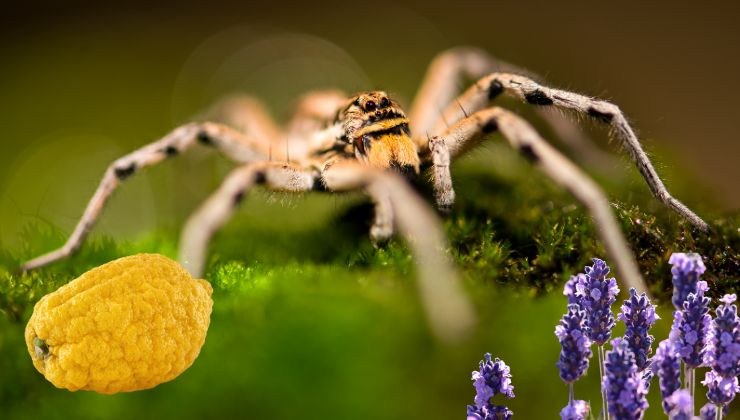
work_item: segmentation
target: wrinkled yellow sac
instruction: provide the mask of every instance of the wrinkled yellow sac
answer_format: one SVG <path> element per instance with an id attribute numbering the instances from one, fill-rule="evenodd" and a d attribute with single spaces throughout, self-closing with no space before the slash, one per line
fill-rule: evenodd
<path id="1" fill-rule="evenodd" d="M 56 387 L 72 390 L 90 390 L 105 394 L 146 389 L 175 378 L 194 362 L 204 342 L 209 323 L 212 304 L 210 284 L 204 280 L 193 279 L 179 264 L 164 256 L 153 254 L 141 254 L 118 259 L 91 270 L 56 291 L 45 296 L 37 303 L 25 331 L 26 343 L 34 365 Z"/>

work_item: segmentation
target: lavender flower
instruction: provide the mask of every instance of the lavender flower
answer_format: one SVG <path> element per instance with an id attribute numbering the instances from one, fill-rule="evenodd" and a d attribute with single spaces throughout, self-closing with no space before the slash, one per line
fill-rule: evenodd
<path id="1" fill-rule="evenodd" d="M 700 410 L 700 413 L 699 418 L 702 420 L 715 420 L 716 418 L 716 413 L 717 407 L 713 403 L 709 402 L 703 406 Z"/>
<path id="2" fill-rule="evenodd" d="M 668 414 L 672 411 L 672 407 L 668 399 L 673 393 L 681 387 L 680 378 L 681 372 L 680 357 L 673 341 L 667 339 L 662 341 L 659 345 L 653 360 L 651 369 L 655 371 L 658 375 L 664 413 Z"/>
<path id="3" fill-rule="evenodd" d="M 572 383 L 582 376 L 588 368 L 589 364 L 589 358 L 593 355 L 590 348 L 591 344 L 590 339 L 584 335 L 584 322 L 586 314 L 577 304 L 569 304 L 568 311 L 562 318 L 559 325 L 556 326 L 555 333 L 561 344 L 561 350 L 559 360 L 556 365 L 559 369 L 561 379 L 567 383 Z"/>
<path id="4" fill-rule="evenodd" d="M 717 412 L 717 406 L 711 402 L 707 402 L 700 410 L 700 414 L 699 416 L 700 420 L 715 420 Z M 727 415 L 728 411 L 728 407 L 726 404 L 723 408 L 722 413 L 723 415 Z"/>
<path id="5" fill-rule="evenodd" d="M 468 405 L 467 408 L 467 420 L 510 420 L 513 416 L 513 412 L 504 406 L 498 406 L 490 404 L 486 404 L 485 406 L 479 407 Z"/>
<path id="6" fill-rule="evenodd" d="M 701 383 L 706 386 L 707 386 L 708 390 L 706 395 L 709 400 L 715 404 L 720 405 L 728 404 L 730 402 L 734 399 L 736 393 L 740 392 L 740 387 L 737 377 L 727 378 L 721 376 L 711 369 L 705 376 L 705 380 Z"/>
<path id="7" fill-rule="evenodd" d="M 736 299 L 736 294 L 728 294 L 720 299 L 723 304 L 719 305 L 715 311 L 716 316 L 712 323 L 709 333 L 707 349 L 705 356 L 705 364 L 709 366 L 718 374 L 724 377 L 729 378 L 740 375 L 740 318 L 737 313 L 737 307 L 734 303 Z"/>
<path id="8" fill-rule="evenodd" d="M 685 301 L 690 293 L 697 293 L 697 283 L 706 269 L 700 255 L 695 253 L 673 253 L 669 259 L 669 263 L 673 265 L 671 270 L 673 277 L 673 294 L 672 301 L 677 310 L 681 310 Z"/>
<path id="9" fill-rule="evenodd" d="M 479 361 L 479 371 L 472 371 L 472 378 L 476 392 L 475 403 L 477 407 L 485 407 L 489 402 L 490 398 L 497 394 L 502 394 L 510 398 L 514 397 L 513 387 L 511 380 L 510 368 L 504 362 L 498 358 L 492 361 L 490 352 L 484 355 L 485 360 Z"/>
<path id="10" fill-rule="evenodd" d="M 641 419 L 648 404 L 646 398 L 646 391 L 635 361 L 634 355 L 629 348 L 628 343 L 620 338 L 612 340 L 612 350 L 606 353 L 605 372 L 602 385 L 606 393 L 609 413 L 616 420 L 628 420 Z"/>
<path id="11" fill-rule="evenodd" d="M 560 415 L 562 420 L 586 420 L 589 412 L 590 408 L 587 402 L 583 400 L 573 400 L 565 407 L 561 410 Z"/>
<path id="12" fill-rule="evenodd" d="M 707 342 L 711 319 L 709 313 L 708 315 L 710 299 L 704 296 L 704 292 L 709 289 L 705 281 L 699 281 L 697 284 L 697 292 L 689 294 L 682 310 L 674 312 L 674 323 L 669 337 L 676 343 L 678 352 L 684 362 L 688 367 L 695 368 L 702 365 Z"/>
<path id="13" fill-rule="evenodd" d="M 630 348 L 635 355 L 638 371 L 643 371 L 648 365 L 648 357 L 651 352 L 651 346 L 654 340 L 653 336 L 648 334 L 649 330 L 659 317 L 655 311 L 655 306 L 650 304 L 650 300 L 644 292 L 638 297 L 636 290 L 632 287 L 629 292 L 630 296 L 628 300 L 625 300 L 618 315 L 618 319 L 623 321 L 627 327 L 624 339 L 628 342 Z"/>
<path id="14" fill-rule="evenodd" d="M 619 291 L 614 278 L 605 278 L 610 270 L 604 261 L 594 257 L 593 265 L 585 267 L 586 275 L 578 277 L 576 288 L 576 297 L 580 299 L 580 304 L 587 314 L 586 323 L 586 334 L 593 341 L 601 346 L 611 337 L 611 331 L 615 324 L 614 317 L 611 311 L 611 305 L 616 300 L 615 296 Z"/>
<path id="15" fill-rule="evenodd" d="M 472 372 L 472 377 L 476 391 L 475 405 L 467 405 L 467 420 L 508 420 L 513 416 L 513 412 L 504 406 L 498 406 L 490 404 L 490 399 L 497 394 L 503 394 L 510 398 L 514 398 L 513 387 L 511 380 L 510 368 L 504 362 L 497 358 L 492 362 L 490 353 L 486 353 L 483 360 L 479 362 L 479 371 Z"/>
<path id="16" fill-rule="evenodd" d="M 568 304 L 580 304 L 580 299 L 576 295 L 576 287 L 579 282 L 585 282 L 585 274 L 580 273 L 575 276 L 571 276 L 569 280 L 565 284 L 563 294 L 568 298 Z"/>
<path id="17" fill-rule="evenodd" d="M 693 420 L 693 400 L 688 390 L 684 389 L 679 389 L 670 396 L 667 399 L 672 407 L 671 411 L 667 414 L 671 420 Z"/>

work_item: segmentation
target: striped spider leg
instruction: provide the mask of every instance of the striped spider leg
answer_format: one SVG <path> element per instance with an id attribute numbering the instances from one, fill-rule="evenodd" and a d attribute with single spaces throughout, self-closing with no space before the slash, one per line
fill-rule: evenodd
<path id="1" fill-rule="evenodd" d="M 652 193 L 656 198 L 689 222 L 697 229 L 706 233 L 711 229 L 707 223 L 686 206 L 670 194 L 657 173 L 625 116 L 617 106 L 609 102 L 567 91 L 546 87 L 525 76 L 509 73 L 492 73 L 479 80 L 461 95 L 457 99 L 455 103 L 449 104 L 443 112 L 443 116 L 429 132 L 434 133 L 442 133 L 446 127 L 444 121 L 455 122 L 478 110 L 485 108 L 493 98 L 503 93 L 537 106 L 550 106 L 573 111 L 602 123 L 609 125 L 637 167 Z"/>
<path id="2" fill-rule="evenodd" d="M 215 148 L 231 161 L 238 163 L 245 163 L 273 158 L 282 160 L 287 158 L 288 150 L 274 145 L 286 137 L 272 120 L 258 100 L 247 96 L 236 96 L 227 99 L 214 106 L 207 115 L 213 119 L 227 124 L 211 122 L 189 123 L 177 128 L 164 137 L 114 161 L 107 169 L 100 183 L 73 232 L 67 240 L 60 248 L 26 262 L 21 267 L 22 272 L 44 266 L 71 255 L 79 249 L 95 224 L 109 198 L 124 180 L 146 168 L 157 164 L 168 158 L 176 156 L 190 149 L 198 143 Z M 331 130 L 317 130 L 307 137 L 311 147 L 318 148 L 334 141 L 336 134 Z M 298 143 L 293 152 L 301 157 L 312 151 Z"/>
<path id="3" fill-rule="evenodd" d="M 524 69 L 494 57 L 482 49 L 467 46 L 451 48 L 437 55 L 429 66 L 411 108 L 410 118 L 414 123 L 412 128 L 416 139 L 423 144 L 426 133 L 439 133 L 432 130 L 440 124 L 454 124 L 455 120 L 448 120 L 441 118 L 442 112 L 448 105 L 455 104 L 454 100 L 462 88 L 463 79 L 476 80 L 495 72 L 504 72 L 525 75 L 537 81 L 542 78 Z M 619 165 L 614 156 L 601 150 L 594 143 L 569 116 L 555 109 L 544 107 L 538 107 L 534 110 L 549 126 L 559 140 L 592 169 L 604 172 Z M 614 176 L 613 171 L 608 171 L 609 176 Z"/>
<path id="4" fill-rule="evenodd" d="M 61 247 L 24 263 L 21 267 L 22 272 L 44 266 L 66 257 L 77 251 L 89 234 L 108 200 L 118 187 L 126 180 L 140 171 L 184 152 L 197 143 L 205 144 L 216 148 L 225 156 L 235 162 L 248 162 L 264 158 L 256 146 L 258 142 L 257 138 L 251 137 L 224 125 L 208 122 L 203 123 L 190 123 L 177 128 L 164 137 L 114 161 L 106 170 L 100 183 L 85 209 L 73 232 Z"/>
<path id="5" fill-rule="evenodd" d="M 511 146 L 558 184 L 565 188 L 579 200 L 590 213 L 608 253 L 612 258 L 627 286 L 643 291 L 648 290 L 638 269 L 637 265 L 611 210 L 606 196 L 597 184 L 573 163 L 544 140 L 531 125 L 513 112 L 497 107 L 490 107 L 476 112 L 462 119 L 438 136 L 432 137 L 429 141 L 429 153 L 426 164 L 432 164 L 436 199 L 440 206 L 449 206 L 454 198 L 449 171 L 449 160 L 458 156 L 479 143 L 486 135 L 499 130 Z"/>

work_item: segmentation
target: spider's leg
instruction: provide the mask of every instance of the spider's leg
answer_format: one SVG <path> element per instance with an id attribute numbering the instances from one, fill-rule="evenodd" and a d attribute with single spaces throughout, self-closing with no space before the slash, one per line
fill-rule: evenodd
<path id="1" fill-rule="evenodd" d="M 259 99 L 246 95 L 235 95 L 224 98 L 209 109 L 204 115 L 203 120 L 218 122 L 238 130 L 253 139 L 253 146 L 266 156 L 270 154 L 270 148 L 275 146 L 271 143 L 283 137 L 283 133 Z"/>
<path id="2" fill-rule="evenodd" d="M 320 90 L 310 91 L 302 95 L 297 101 L 293 115 L 287 125 L 287 129 L 295 135 L 303 135 L 324 127 L 333 121 L 337 117 L 337 112 L 342 106 L 346 106 L 348 102 L 348 95 L 341 91 L 333 90 Z"/>
<path id="3" fill-rule="evenodd" d="M 285 146 L 283 142 L 281 148 L 290 152 L 290 156 L 308 156 L 319 151 L 328 149 L 335 145 L 338 137 L 342 135 L 341 125 L 334 123 L 339 109 L 348 103 L 348 96 L 339 90 L 317 90 L 308 92 L 300 97 L 296 104 L 294 112 L 286 126 L 286 132 L 285 141 L 291 142 Z"/>
<path id="4" fill-rule="evenodd" d="M 235 169 L 227 176 L 220 186 L 190 217 L 183 229 L 180 240 L 179 258 L 184 267 L 194 276 L 202 276 L 205 265 L 208 245 L 212 236 L 231 218 L 239 204 L 254 185 L 262 184 L 271 189 L 296 192 L 311 190 L 320 185 L 320 173 L 316 170 L 304 169 L 296 165 L 283 162 L 258 162 L 245 165 Z"/>
<path id="5" fill-rule="evenodd" d="M 431 63 L 411 108 L 410 117 L 414 138 L 423 141 L 422 134 L 439 134 L 445 130 L 447 124 L 454 124 L 459 118 L 447 120 L 441 117 L 442 111 L 449 105 L 454 103 L 455 98 L 462 89 L 460 83 L 468 84 L 462 78 L 476 80 L 493 72 L 507 72 L 527 75 L 535 79 L 539 78 L 530 72 L 494 57 L 485 51 L 474 47 L 457 47 L 445 51 L 436 56 Z M 578 153 L 588 165 L 600 170 L 616 166 L 615 158 L 597 147 L 571 118 L 558 112 L 541 108 L 536 110 L 542 119 L 546 121 L 559 139 L 567 146 Z M 468 106 L 461 102 L 460 106 L 468 110 Z"/>
<path id="6" fill-rule="evenodd" d="M 443 112 L 445 120 L 456 121 L 475 111 L 486 107 L 492 94 L 507 94 L 534 105 L 546 107 L 551 106 L 567 110 L 571 110 L 605 124 L 609 125 L 637 167 L 653 195 L 700 230 L 706 232 L 710 229 L 708 224 L 682 203 L 670 194 L 657 173 L 625 116 L 617 106 L 606 101 L 567 91 L 546 87 L 525 76 L 508 73 L 493 73 L 479 80 L 458 99 L 465 109 L 465 114 L 457 104 L 450 104 Z M 444 127 L 440 126 L 435 129 L 443 131 Z"/>
<path id="7" fill-rule="evenodd" d="M 164 137 L 114 161 L 107 169 L 100 183 L 73 232 L 62 247 L 24 263 L 21 268 L 24 271 L 40 267 L 71 255 L 80 247 L 100 215 L 108 199 L 122 182 L 141 170 L 154 165 L 166 159 L 182 153 L 198 142 L 216 148 L 228 158 L 241 163 L 264 159 L 263 155 L 254 146 L 254 140 L 238 131 L 223 125 L 207 122 L 202 123 L 191 123 L 177 128 Z"/>
<path id="8" fill-rule="evenodd" d="M 342 191 L 363 189 L 371 196 L 383 196 L 387 197 L 395 223 L 407 242 L 415 258 L 419 290 L 428 320 L 434 332 L 441 338 L 448 341 L 453 341 L 462 337 L 475 322 L 474 312 L 459 282 L 453 266 L 445 254 L 446 243 L 439 220 L 432 210 L 401 176 L 395 173 L 376 169 L 356 163 L 344 161 L 326 167 L 322 174 L 324 183 L 329 190 Z"/>
<path id="9" fill-rule="evenodd" d="M 395 231 L 394 226 L 393 208 L 391 203 L 390 198 L 386 192 L 381 190 L 376 190 L 370 197 L 374 204 L 374 216 L 370 231 L 370 239 L 375 246 L 380 246 L 386 243 L 393 235 Z"/>
<path id="10" fill-rule="evenodd" d="M 486 134 L 499 130 L 513 148 L 517 150 L 558 184 L 565 188 L 579 200 L 590 213 L 608 253 L 616 265 L 619 275 L 627 287 L 633 287 L 641 291 L 648 291 L 634 258 L 619 227 L 605 194 L 593 180 L 573 163 L 544 140 L 530 124 L 512 112 L 496 107 L 492 107 L 479 111 L 460 121 L 449 129 L 441 137 L 453 158 L 478 143 Z"/>

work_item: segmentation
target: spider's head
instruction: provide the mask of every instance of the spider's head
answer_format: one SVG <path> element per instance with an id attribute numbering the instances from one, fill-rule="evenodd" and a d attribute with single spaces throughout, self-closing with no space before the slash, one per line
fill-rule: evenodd
<path id="1" fill-rule="evenodd" d="M 379 168 L 391 168 L 408 175 L 418 175 L 420 162 L 416 146 L 410 136 L 409 122 L 401 107 L 384 92 L 380 91 L 371 91 L 358 94 L 352 99 L 349 104 L 338 113 L 337 120 L 343 124 L 345 138 L 353 146 L 356 158 L 362 162 Z"/>

